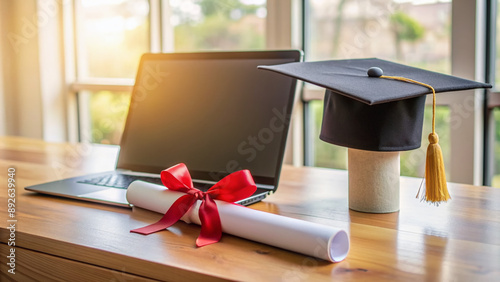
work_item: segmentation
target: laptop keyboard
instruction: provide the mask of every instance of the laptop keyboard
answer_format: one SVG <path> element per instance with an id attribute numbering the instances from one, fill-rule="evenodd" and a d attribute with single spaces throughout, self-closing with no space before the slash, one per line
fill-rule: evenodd
<path id="1" fill-rule="evenodd" d="M 127 189 L 130 184 L 131 183 L 136 180 L 140 180 L 156 184 L 162 184 L 161 179 L 156 177 L 138 176 L 134 175 L 118 174 L 113 173 L 113 174 L 106 175 L 88 179 L 77 181 L 78 183 L 82 183 L 101 186 L 117 188 Z"/>
<path id="2" fill-rule="evenodd" d="M 141 180 L 143 181 L 162 185 L 161 179 L 158 177 L 152 177 L 132 175 L 112 173 L 105 175 L 88 179 L 77 181 L 77 183 L 82 183 L 86 184 L 95 185 L 114 188 L 127 189 L 130 184 L 131 183 L 136 180 Z M 238 204 L 246 206 L 264 199 L 269 190 L 258 188 L 256 192 L 261 192 L 262 194 L 242 200 L 235 202 Z M 209 184 L 193 183 L 196 188 L 202 191 L 206 191 L 212 186 Z"/>

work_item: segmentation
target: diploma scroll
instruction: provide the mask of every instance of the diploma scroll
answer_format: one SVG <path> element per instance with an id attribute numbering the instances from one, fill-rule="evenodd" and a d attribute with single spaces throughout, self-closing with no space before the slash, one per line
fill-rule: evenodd
<path id="1" fill-rule="evenodd" d="M 268 213 L 221 201 L 215 199 L 218 209 L 223 232 L 236 236 L 315 257 L 334 262 L 342 261 L 347 255 L 349 248 L 349 238 L 347 233 L 343 230 L 319 224 Z M 127 191 L 127 199 L 129 203 L 142 208 L 164 214 L 177 199 L 185 194 L 181 192 L 168 190 L 163 186 L 140 181 L 133 181 Z M 201 202 L 199 201 L 180 219 L 188 223 L 201 224 L 198 215 L 198 210 Z"/>

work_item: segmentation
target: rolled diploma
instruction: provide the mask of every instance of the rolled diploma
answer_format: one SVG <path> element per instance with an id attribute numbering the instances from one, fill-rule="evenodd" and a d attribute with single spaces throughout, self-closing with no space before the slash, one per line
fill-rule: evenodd
<path id="1" fill-rule="evenodd" d="M 221 201 L 216 200 L 223 232 L 236 236 L 315 257 L 334 262 L 342 261 L 346 257 L 349 250 L 349 238 L 347 233 L 343 230 L 319 224 L 268 213 Z M 168 190 L 163 186 L 140 181 L 133 181 L 127 191 L 127 200 L 131 205 L 164 214 L 177 199 L 186 193 Z M 195 205 L 181 218 L 184 222 L 200 224 L 198 211 L 201 201 L 197 201 Z"/>

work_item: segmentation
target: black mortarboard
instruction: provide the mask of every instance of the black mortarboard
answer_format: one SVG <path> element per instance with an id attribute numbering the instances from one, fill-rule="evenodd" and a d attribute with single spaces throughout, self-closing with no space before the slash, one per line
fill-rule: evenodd
<path id="1" fill-rule="evenodd" d="M 435 110 L 435 93 L 480 88 L 490 88 L 491 85 L 407 66 L 373 58 L 369 59 L 335 60 L 327 61 L 293 63 L 269 66 L 259 66 L 259 68 L 269 70 L 289 76 L 326 88 L 323 119 L 320 138 L 326 142 L 351 148 L 372 151 L 400 151 L 414 149 L 420 147 L 426 94 L 434 93 L 433 114 Z M 434 114 L 432 132 L 429 136 L 430 144 L 427 151 L 426 168 L 426 192 L 424 197 L 428 201 L 436 203 L 447 201 L 450 197 L 447 190 L 442 155 L 434 125 Z"/>
<path id="2" fill-rule="evenodd" d="M 351 148 L 374 151 L 401 151 L 414 149 L 420 147 L 421 141 L 425 95 L 433 93 L 429 88 L 416 84 L 390 79 L 380 79 L 375 67 L 382 70 L 384 76 L 395 76 L 408 78 L 430 85 L 435 88 L 435 93 L 460 90 L 491 87 L 491 85 L 407 66 L 387 61 L 372 58 L 368 59 L 334 60 L 328 61 L 293 63 L 269 66 L 259 66 L 259 68 L 269 70 L 283 74 L 326 88 L 323 119 L 320 138 L 326 142 Z M 374 76 L 370 77 L 367 72 L 371 68 Z"/>

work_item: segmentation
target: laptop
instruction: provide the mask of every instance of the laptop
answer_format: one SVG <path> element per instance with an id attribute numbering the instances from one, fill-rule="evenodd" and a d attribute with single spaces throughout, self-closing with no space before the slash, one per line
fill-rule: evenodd
<path id="1" fill-rule="evenodd" d="M 260 65 L 271 65 L 298 62 L 302 57 L 302 52 L 298 50 L 281 51 L 225 52 L 144 54 L 141 59 L 132 94 L 129 110 L 120 145 L 120 150 L 115 171 L 93 174 L 26 187 L 28 191 L 126 207 L 130 206 L 126 199 L 126 190 L 131 181 L 138 180 L 161 184 L 159 176 L 161 171 L 178 163 L 186 163 L 196 188 L 205 191 L 222 178 L 237 170 L 249 169 L 257 186 L 256 194 L 237 203 L 247 205 L 260 201 L 277 190 L 280 175 L 296 88 L 296 79 L 256 69 Z"/>

